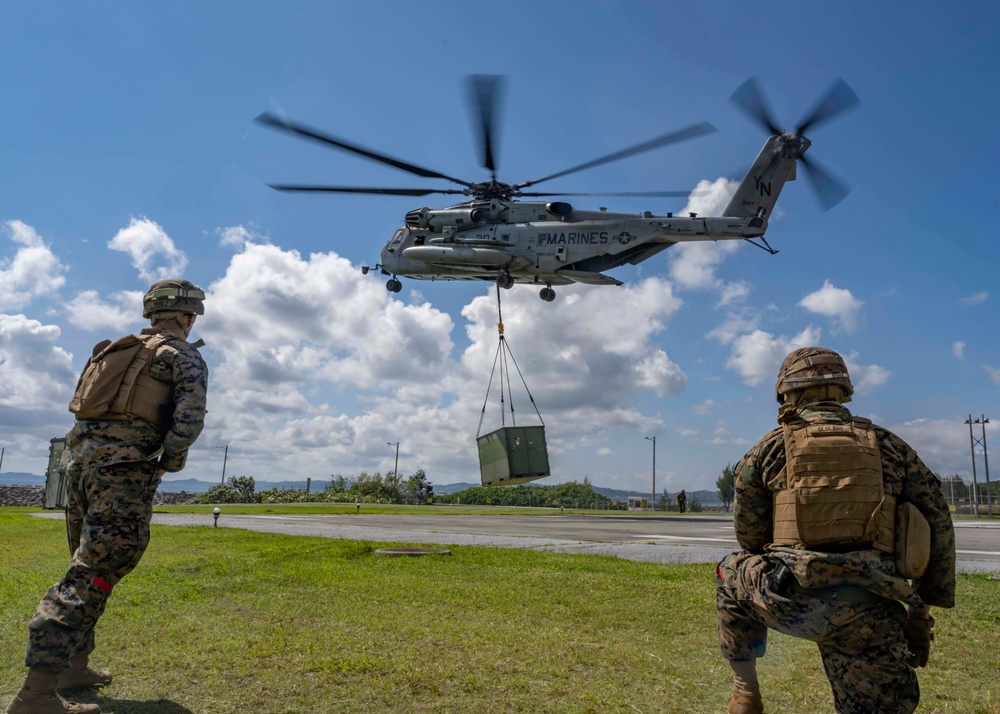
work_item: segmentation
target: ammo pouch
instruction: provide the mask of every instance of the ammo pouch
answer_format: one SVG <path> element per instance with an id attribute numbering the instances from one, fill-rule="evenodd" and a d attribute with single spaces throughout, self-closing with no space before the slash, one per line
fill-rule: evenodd
<path id="1" fill-rule="evenodd" d="M 773 493 L 773 544 L 803 547 L 824 552 L 842 552 L 872 548 L 888 553 L 894 550 L 895 499 L 884 493 L 881 456 L 875 432 L 870 421 L 856 417 L 852 423 L 811 423 L 796 418 L 783 424 L 786 463 L 785 468 L 786 488 Z"/>
<path id="2" fill-rule="evenodd" d="M 895 528 L 895 561 L 897 570 L 903 577 L 911 580 L 920 578 L 926 570 L 930 555 L 930 525 L 924 516 L 912 503 L 904 502 L 896 509 Z"/>

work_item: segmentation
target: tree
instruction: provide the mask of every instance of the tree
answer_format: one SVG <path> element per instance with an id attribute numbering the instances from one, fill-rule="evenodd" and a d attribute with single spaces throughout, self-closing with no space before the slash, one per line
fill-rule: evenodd
<path id="1" fill-rule="evenodd" d="M 257 503 L 261 500 L 255 493 L 255 482 L 252 476 L 229 477 L 227 484 L 217 484 L 210 488 L 203 496 L 203 502 L 208 503 Z"/>
<path id="2" fill-rule="evenodd" d="M 735 491 L 735 474 L 731 464 L 727 464 L 723 471 L 721 476 L 716 480 L 717 493 L 724 506 L 725 509 L 728 513 L 731 503 L 733 502 Z"/>
<path id="3" fill-rule="evenodd" d="M 669 510 L 670 499 L 668 491 L 665 487 L 662 492 L 661 496 L 659 500 L 659 508 L 665 512 Z"/>
<path id="4" fill-rule="evenodd" d="M 228 480 L 228 485 L 236 493 L 240 503 L 256 503 L 258 500 L 255 495 L 255 481 L 253 476 L 245 476 L 231 477 Z"/>
<path id="5" fill-rule="evenodd" d="M 407 498 L 422 503 L 433 497 L 433 486 L 429 481 L 423 469 L 419 469 L 407 479 L 404 489 Z"/>

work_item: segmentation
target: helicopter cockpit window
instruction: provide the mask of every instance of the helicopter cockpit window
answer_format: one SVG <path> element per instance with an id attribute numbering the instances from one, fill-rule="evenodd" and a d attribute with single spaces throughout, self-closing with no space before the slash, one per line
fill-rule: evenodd
<path id="1" fill-rule="evenodd" d="M 404 229 L 400 228 L 395 233 L 391 241 L 391 245 L 394 246 L 398 245 L 402 241 L 404 233 Z"/>

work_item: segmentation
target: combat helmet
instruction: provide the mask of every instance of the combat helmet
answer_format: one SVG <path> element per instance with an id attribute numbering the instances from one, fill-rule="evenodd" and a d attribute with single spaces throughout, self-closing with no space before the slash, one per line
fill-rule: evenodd
<path id="1" fill-rule="evenodd" d="M 854 391 L 846 365 L 840 354 L 828 348 L 816 347 L 806 347 L 794 351 L 785 357 L 779 370 L 776 385 L 776 398 L 779 404 L 785 403 L 784 395 L 789 392 L 815 387 L 836 385 L 843 389 L 845 396 L 841 401 L 846 402 L 850 401 Z"/>
<path id="2" fill-rule="evenodd" d="M 167 279 L 153 283 L 143 298 L 143 318 L 149 318 L 155 313 L 195 314 L 203 316 L 205 292 L 188 281 L 176 279 Z"/>

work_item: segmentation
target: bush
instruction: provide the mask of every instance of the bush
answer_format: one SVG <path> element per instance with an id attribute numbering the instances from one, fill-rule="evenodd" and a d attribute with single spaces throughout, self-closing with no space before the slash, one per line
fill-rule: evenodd
<path id="1" fill-rule="evenodd" d="M 202 503 L 261 503 L 260 495 L 255 494 L 255 482 L 252 476 L 229 477 L 227 484 L 213 486 L 202 496 Z"/>
<path id="2" fill-rule="evenodd" d="M 228 485 L 219 484 L 211 487 L 202 497 L 202 502 L 219 504 L 240 503 L 240 494 L 234 489 Z"/>

